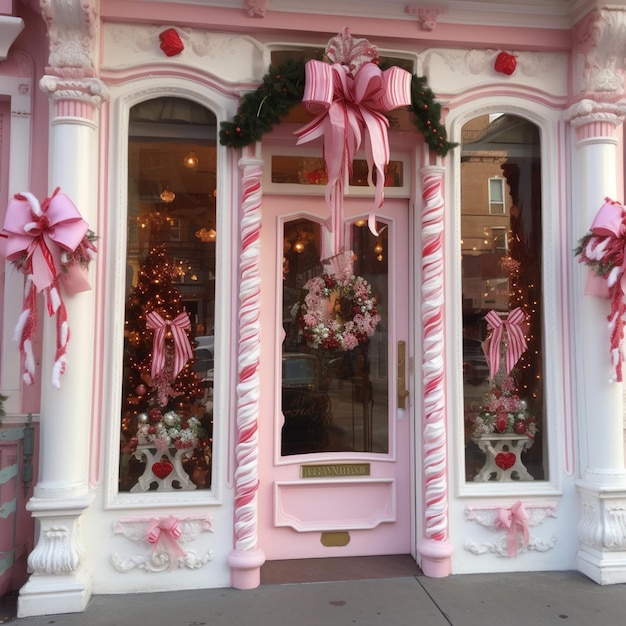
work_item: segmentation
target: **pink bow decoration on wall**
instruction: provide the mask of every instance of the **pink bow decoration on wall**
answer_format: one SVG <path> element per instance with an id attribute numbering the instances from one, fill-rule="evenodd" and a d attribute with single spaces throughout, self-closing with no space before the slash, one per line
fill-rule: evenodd
<path id="1" fill-rule="evenodd" d="M 147 533 L 147 540 L 153 547 L 153 552 L 160 548 L 168 554 L 171 558 L 171 566 L 175 567 L 177 563 L 178 557 L 184 557 L 186 554 L 179 542 L 181 535 L 178 518 L 172 515 L 169 516 L 150 520 Z"/>
<path id="2" fill-rule="evenodd" d="M 151 376 L 154 378 L 164 370 L 166 362 L 165 343 L 167 328 L 171 328 L 174 346 L 174 358 L 172 379 L 173 381 L 183 368 L 189 359 L 193 358 L 193 352 L 187 335 L 185 331 L 191 328 L 189 316 L 186 312 L 181 312 L 173 321 L 165 320 L 155 311 L 151 311 L 147 316 L 147 328 L 154 330 Z"/>
<path id="3" fill-rule="evenodd" d="M 344 33 L 345 44 L 340 62 L 330 64 L 314 60 L 308 61 L 305 67 L 306 79 L 303 103 L 313 113 L 317 113 L 317 117 L 296 132 L 298 145 L 323 136 L 323 153 L 328 179 L 326 190 L 326 200 L 331 212 L 331 228 L 333 235 L 333 255 L 344 251 L 343 198 L 352 170 L 352 164 L 359 147 L 364 143 L 369 170 L 368 181 L 371 186 L 374 169 L 376 174 L 374 207 L 370 213 L 368 222 L 371 231 L 377 235 L 375 211 L 383 205 L 385 168 L 389 161 L 388 122 L 385 113 L 399 107 L 411 104 L 411 74 L 396 65 L 382 72 L 375 62 L 351 62 L 350 52 L 352 39 L 346 29 Z"/>
<path id="4" fill-rule="evenodd" d="M 56 388 L 60 388 L 60 375 L 65 372 L 67 348 L 70 332 L 65 305 L 60 288 L 59 277 L 63 278 L 64 289 L 70 295 L 90 288 L 75 260 L 69 260 L 72 254 L 80 249 L 82 257 L 94 258 L 96 251 L 95 246 L 87 240 L 88 226 L 69 197 L 57 188 L 52 195 L 40 203 L 33 194 L 26 192 L 15 195 L 8 204 L 3 233 L 6 237 L 6 259 L 15 263 L 26 275 L 23 309 L 14 333 L 24 360 L 24 380 L 27 385 L 34 382 L 35 362 L 32 346 L 32 340 L 37 324 L 36 294 L 44 291 L 49 316 L 57 315 L 57 346 L 51 381 Z"/>
<path id="5" fill-rule="evenodd" d="M 495 521 L 496 528 L 508 530 L 508 536 L 507 541 L 509 558 L 516 557 L 519 543 L 519 535 L 521 530 L 522 547 L 526 547 L 529 543 L 528 514 L 524 508 L 521 501 L 519 501 L 509 508 L 500 508 Z"/>
<path id="6" fill-rule="evenodd" d="M 607 317 L 610 336 L 610 344 L 611 364 L 614 370 L 613 380 L 622 381 L 622 368 L 624 357 L 622 344 L 624 335 L 626 308 L 626 210 L 619 202 L 606 198 L 594 219 L 590 231 L 581 239 L 577 252 L 580 256 L 580 262 L 586 263 L 591 269 L 585 288 L 585 294 L 609 298 L 611 302 L 611 310 Z"/>
<path id="7" fill-rule="evenodd" d="M 502 320 L 495 310 L 489 311 L 485 317 L 488 328 L 492 333 L 490 338 L 486 343 L 486 355 L 489 367 L 489 377 L 492 381 L 500 368 L 501 358 L 501 348 L 503 340 L 505 340 L 505 366 L 507 374 L 511 371 L 521 356 L 527 348 L 527 343 L 523 327 L 526 316 L 523 310 L 519 307 L 512 310 L 506 319 Z"/>

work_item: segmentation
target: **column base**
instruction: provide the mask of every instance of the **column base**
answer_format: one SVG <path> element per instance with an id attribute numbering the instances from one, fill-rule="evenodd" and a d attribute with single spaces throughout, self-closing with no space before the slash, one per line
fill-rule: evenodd
<path id="1" fill-rule="evenodd" d="M 449 576 L 452 572 L 451 559 L 453 548 L 448 541 L 437 541 L 429 539 L 423 539 L 418 542 L 417 549 L 421 557 L 420 567 L 424 575 L 433 578 L 441 578 Z"/>
<path id="2" fill-rule="evenodd" d="M 248 551 L 243 551 L 233 550 L 228 557 L 228 562 L 231 568 L 231 584 L 233 588 L 244 590 L 257 588 L 260 584 L 260 569 L 265 561 L 265 554 L 260 548 Z"/>
<path id="3" fill-rule="evenodd" d="M 19 592 L 17 617 L 21 618 L 35 616 L 83 612 L 90 599 L 92 591 L 92 578 L 85 571 L 68 576 L 63 576 L 40 574 L 33 574 Z"/>
<path id="4" fill-rule="evenodd" d="M 78 498 L 50 499 L 34 497 L 29 500 L 26 507 L 38 521 L 39 525 L 38 539 L 35 547 L 28 557 L 29 570 L 33 572 L 27 582 L 20 590 L 18 600 L 18 617 L 79 612 L 83 611 L 91 596 L 92 586 L 91 575 L 83 568 L 84 548 L 80 525 L 80 517 L 93 499 L 88 494 Z"/>
<path id="5" fill-rule="evenodd" d="M 626 486 L 623 481 L 615 484 L 581 481 L 577 485 L 581 500 L 581 516 L 578 528 L 578 533 L 581 545 L 576 556 L 577 567 L 579 571 L 601 585 L 626 583 Z"/>

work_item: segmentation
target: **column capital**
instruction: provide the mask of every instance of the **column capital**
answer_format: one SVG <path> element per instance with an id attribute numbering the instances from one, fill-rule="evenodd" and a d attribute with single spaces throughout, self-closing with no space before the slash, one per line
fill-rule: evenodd
<path id="1" fill-rule="evenodd" d="M 609 5 L 594 10 L 587 14 L 574 28 L 574 88 L 575 100 L 589 99 L 614 102 L 623 98 L 625 94 L 624 78 L 626 63 L 626 6 Z"/>
<path id="2" fill-rule="evenodd" d="M 595 138 L 601 138 L 606 141 L 617 141 L 614 137 L 616 128 L 621 125 L 626 115 L 626 102 L 604 102 L 591 99 L 582 99 L 571 105 L 564 113 L 564 118 L 575 129 L 579 140 Z"/>
<path id="3" fill-rule="evenodd" d="M 40 79 L 39 88 L 51 98 L 55 106 L 55 117 L 77 117 L 92 120 L 94 110 L 110 97 L 109 87 L 97 77 L 78 76 L 71 71 L 64 70 L 45 75 Z"/>
<path id="4" fill-rule="evenodd" d="M 93 119 L 94 110 L 110 97 L 108 87 L 98 78 L 95 63 L 99 21 L 99 0 L 82 0 L 78 2 L 63 0 L 40 0 L 42 15 L 47 27 L 49 42 L 49 56 L 45 74 L 40 81 L 39 86 L 54 101 L 56 117 L 67 117 Z"/>

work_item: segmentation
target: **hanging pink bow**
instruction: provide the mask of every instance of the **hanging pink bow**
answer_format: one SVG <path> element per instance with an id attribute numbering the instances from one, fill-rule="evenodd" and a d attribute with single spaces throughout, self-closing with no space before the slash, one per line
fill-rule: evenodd
<path id="1" fill-rule="evenodd" d="M 65 306 L 60 288 L 59 275 L 63 277 L 64 288 L 70 295 L 91 288 L 74 261 L 63 267 L 64 255 L 71 254 L 80 249 L 91 258 L 97 250 L 86 238 L 88 226 L 69 197 L 56 188 L 52 195 L 41 203 L 33 194 L 26 192 L 15 195 L 8 204 L 3 233 L 7 240 L 5 250 L 6 259 L 15 262 L 26 275 L 22 312 L 14 332 L 23 358 L 23 379 L 26 384 L 34 383 L 35 361 L 32 344 L 37 322 L 37 292 L 44 291 L 48 315 L 57 315 L 57 332 L 55 357 L 52 373 L 52 383 L 55 388 L 60 388 L 60 377 L 65 371 L 70 330 Z"/>
<path id="2" fill-rule="evenodd" d="M 495 521 L 496 528 L 504 529 L 508 529 L 508 555 L 510 559 L 516 556 L 519 542 L 519 533 L 521 530 L 522 538 L 522 547 L 526 547 L 529 543 L 528 514 L 524 508 L 521 501 L 519 501 L 509 508 L 500 508 Z"/>
<path id="3" fill-rule="evenodd" d="M 147 328 L 154 330 L 153 350 L 151 374 L 153 379 L 164 369 L 166 360 L 165 347 L 165 342 L 167 327 L 171 329 L 174 345 L 174 360 L 172 377 L 173 381 L 189 360 L 194 356 L 189 340 L 185 331 L 191 327 L 189 316 L 186 312 L 182 312 L 172 321 L 165 320 L 155 311 L 151 311 L 147 316 Z"/>
<path id="4" fill-rule="evenodd" d="M 28 274 L 32 274 L 34 283 L 38 292 L 50 286 L 61 271 L 62 252 L 74 252 L 88 232 L 88 225 L 82 218 L 78 210 L 69 197 L 57 189 L 40 204 L 36 197 L 29 193 L 16 194 L 9 202 L 3 230 L 8 236 L 6 247 L 6 257 L 10 262 L 26 256 L 24 263 Z"/>
<path id="5" fill-rule="evenodd" d="M 147 533 L 147 540 L 153 547 L 153 552 L 160 548 L 170 555 L 172 567 L 176 566 L 178 557 L 184 557 L 186 553 L 178 541 L 181 536 L 181 532 L 179 526 L 179 520 L 175 516 L 171 515 L 166 518 L 151 519 L 149 525 Z"/>
<path id="6" fill-rule="evenodd" d="M 609 323 L 611 363 L 615 372 L 612 380 L 622 381 L 622 369 L 624 354 L 621 345 L 623 341 L 626 310 L 626 209 L 619 203 L 607 197 L 593 220 L 589 235 L 585 239 L 580 251 L 580 261 L 588 264 L 592 270 L 589 274 L 585 288 L 585 294 L 608 298 L 611 302 L 611 309 L 607 318 Z"/>
<path id="7" fill-rule="evenodd" d="M 389 161 L 389 148 L 387 130 L 389 123 L 384 113 L 411 103 L 411 73 L 396 66 L 383 71 L 373 62 L 367 62 L 360 66 L 353 77 L 346 65 L 338 63 L 331 64 L 313 60 L 306 63 L 306 81 L 303 101 L 310 111 L 318 114 L 316 118 L 294 133 L 298 136 L 297 145 L 322 137 L 324 142 L 324 157 L 328 178 L 326 190 L 326 201 L 331 211 L 331 224 L 333 236 L 333 254 L 338 254 L 344 250 L 343 201 L 344 189 L 348 184 L 354 158 L 362 143 L 364 143 L 369 170 L 369 182 L 372 183 L 373 169 L 376 170 L 376 188 L 374 205 L 368 221 L 371 231 L 376 234 L 375 211 L 383 205 L 385 168 Z"/>
<path id="8" fill-rule="evenodd" d="M 489 377 L 492 381 L 500 368 L 501 354 L 501 346 L 506 330 L 505 361 L 506 375 L 511 371 L 527 347 L 527 343 L 522 325 L 525 320 L 526 316 L 522 309 L 519 307 L 512 310 L 505 320 L 501 319 L 495 311 L 489 311 L 485 317 L 488 328 L 492 333 L 487 345 L 486 354 L 489 367 Z"/>

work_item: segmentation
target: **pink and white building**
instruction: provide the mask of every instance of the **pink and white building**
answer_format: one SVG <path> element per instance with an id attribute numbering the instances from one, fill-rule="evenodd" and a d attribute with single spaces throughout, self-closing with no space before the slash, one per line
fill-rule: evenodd
<path id="1" fill-rule="evenodd" d="M 30 498 L 0 523 L 34 529 L 25 557 L 0 559 L 4 580 L 20 581 L 19 616 L 82 611 L 92 595 L 220 587 L 255 588 L 266 560 L 410 554 L 426 575 L 577 569 L 599 584 L 626 582 L 626 482 L 622 396 L 609 353 L 608 299 L 584 295 L 587 271 L 573 253 L 606 198 L 623 201 L 626 34 L 626 1 L 548 0 L 412 3 L 408 0 L 211 0 L 0 0 L 0 214 L 3 219 L 13 194 L 28 192 L 41 201 L 61 187 L 97 236 L 98 256 L 88 267 L 91 290 L 63 297 L 71 330 L 66 371 L 55 386 L 56 321 L 39 301 L 39 320 L 33 340 L 34 384 L 26 385 L 14 332 L 23 311 L 24 274 L 8 261 L 2 269 L 0 392 L 7 397 L 2 429 L 19 430 L 31 414 L 39 435 Z M 377 48 L 382 68 L 398 65 L 414 77 L 411 104 L 423 112 L 421 129 L 405 106 L 390 111 L 383 205 L 374 212 L 375 233 L 366 226 L 376 193 L 368 183 L 365 143 L 356 154 L 341 213 L 329 210 L 322 138 L 297 145 L 295 132 L 313 118 L 301 103 L 287 109 L 279 122 L 233 147 L 232 135 L 258 129 L 274 99 L 258 91 L 262 81 L 286 100 L 303 87 L 303 62 L 323 58 L 328 41 L 346 30 Z M 307 281 L 321 273 L 322 261 L 346 249 L 354 253 L 354 272 L 369 282 L 381 319 L 372 335 L 351 350 L 325 350 L 307 342 L 297 315 Z M 174 397 L 185 430 L 195 418 L 203 430 L 190 448 L 151 445 L 152 413 L 143 407 L 157 380 L 139 366 L 147 313 L 159 304 L 172 315 L 185 312 L 193 355 L 179 375 L 191 376 Z M 490 371 L 481 343 L 495 332 L 485 318 L 491 310 L 502 324 L 521 307 L 525 347 L 504 384 L 508 410 L 489 405 Z M 488 430 L 485 412 L 533 416 L 533 428 Z M 425 139 L 439 116 L 453 148 L 437 150 Z M 2 479 L 0 497 L 6 502 L 13 484 Z M 4 468 L 25 455 L 0 456 Z M 255 106 L 237 109 L 247 94 Z M 337 315 L 351 316 L 337 298 Z"/>

